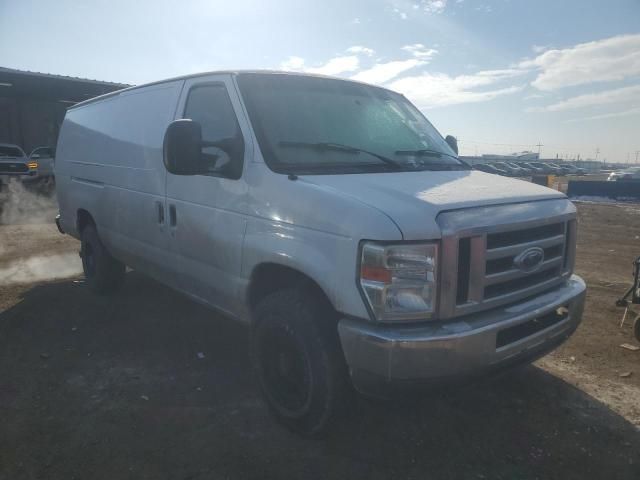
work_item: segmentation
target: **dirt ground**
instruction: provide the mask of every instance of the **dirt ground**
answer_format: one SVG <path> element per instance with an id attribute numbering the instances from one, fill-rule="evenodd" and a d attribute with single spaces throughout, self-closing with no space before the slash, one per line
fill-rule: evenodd
<path id="1" fill-rule="evenodd" d="M 640 254 L 640 205 L 608 205 L 580 203 L 577 271 L 588 282 L 589 292 L 583 324 L 566 344 L 534 365 L 476 385 L 392 403 L 362 401 L 355 413 L 325 439 L 303 440 L 275 424 L 260 399 L 248 366 L 246 329 L 135 272 L 129 272 L 125 288 L 111 299 L 92 296 L 81 281 L 77 241 L 59 234 L 51 224 L 21 224 L 19 216 L 0 226 L 0 480 L 29 479 L 318 479 L 377 478 L 526 479 L 640 479 L 640 353 L 619 348 L 622 342 L 634 343 L 629 322 L 620 330 L 621 313 L 613 302 L 629 285 L 632 259 Z M 51 270 L 61 271 L 64 278 L 51 280 Z"/>

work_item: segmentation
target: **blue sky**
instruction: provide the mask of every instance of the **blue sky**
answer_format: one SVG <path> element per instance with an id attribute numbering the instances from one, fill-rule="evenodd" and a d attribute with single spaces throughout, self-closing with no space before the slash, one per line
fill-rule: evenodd
<path id="1" fill-rule="evenodd" d="M 441 132 L 459 137 L 462 154 L 511 152 L 541 147 L 543 156 L 596 156 L 612 161 L 635 161 L 635 151 L 640 151 L 640 0 L 341 0 L 233 0 L 133 1 L 115 0 L 71 1 L 0 0 L 0 66 L 129 83 L 141 83 L 192 72 L 234 68 L 266 68 L 317 72 L 376 83 L 397 90 L 416 103 Z"/>

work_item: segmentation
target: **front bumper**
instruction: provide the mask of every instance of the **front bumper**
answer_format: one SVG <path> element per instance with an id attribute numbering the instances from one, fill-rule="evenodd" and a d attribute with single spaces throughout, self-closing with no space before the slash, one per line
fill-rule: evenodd
<path id="1" fill-rule="evenodd" d="M 356 389 L 370 393 L 372 378 L 378 383 L 410 383 L 472 376 L 522 362 L 531 361 L 553 349 L 571 335 L 581 321 L 586 293 L 586 285 L 580 277 L 573 275 L 563 284 L 553 290 L 516 304 L 468 315 L 451 321 L 416 325 L 384 325 L 353 319 L 342 319 L 338 326 L 342 346 Z"/>
<path id="2" fill-rule="evenodd" d="M 41 178 L 38 174 L 38 172 L 34 170 L 30 170 L 29 172 L 11 173 L 0 173 L 0 183 L 9 183 L 13 178 L 20 181 L 25 182 L 35 181 Z"/>

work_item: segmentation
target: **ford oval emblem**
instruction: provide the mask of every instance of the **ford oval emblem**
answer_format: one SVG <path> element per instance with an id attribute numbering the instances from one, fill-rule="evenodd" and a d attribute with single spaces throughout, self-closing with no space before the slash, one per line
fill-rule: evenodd
<path id="1" fill-rule="evenodd" d="M 544 260 L 544 250 L 539 247 L 532 247 L 523 251 L 514 258 L 513 263 L 515 267 L 524 272 L 534 272 L 541 266 Z"/>

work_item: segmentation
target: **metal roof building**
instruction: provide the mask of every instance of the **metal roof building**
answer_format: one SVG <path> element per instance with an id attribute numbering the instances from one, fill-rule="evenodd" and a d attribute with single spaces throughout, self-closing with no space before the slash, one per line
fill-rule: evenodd
<path id="1" fill-rule="evenodd" d="M 12 69 L 0 67 L 0 143 L 11 143 L 19 145 L 28 153 L 34 148 L 40 146 L 56 146 L 58 133 L 67 107 L 84 100 L 130 86 L 125 84 Z"/>

